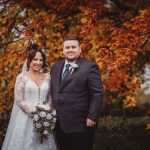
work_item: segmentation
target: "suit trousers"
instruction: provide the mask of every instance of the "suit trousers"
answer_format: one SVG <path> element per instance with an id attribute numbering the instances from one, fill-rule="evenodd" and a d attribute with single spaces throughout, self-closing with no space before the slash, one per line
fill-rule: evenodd
<path id="1" fill-rule="evenodd" d="M 60 150 L 91 150 L 93 149 L 94 137 L 94 130 L 87 130 L 86 132 L 72 133 L 64 133 L 60 127 L 61 126 L 57 125 L 56 130 L 56 138 L 58 146 Z"/>

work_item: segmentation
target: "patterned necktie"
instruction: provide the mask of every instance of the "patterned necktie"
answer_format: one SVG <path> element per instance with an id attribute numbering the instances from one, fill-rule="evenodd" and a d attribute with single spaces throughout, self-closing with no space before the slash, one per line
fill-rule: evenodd
<path id="1" fill-rule="evenodd" d="M 62 81 L 68 73 L 69 71 L 69 67 L 72 65 L 70 64 L 66 64 L 65 69 L 62 76 Z"/>

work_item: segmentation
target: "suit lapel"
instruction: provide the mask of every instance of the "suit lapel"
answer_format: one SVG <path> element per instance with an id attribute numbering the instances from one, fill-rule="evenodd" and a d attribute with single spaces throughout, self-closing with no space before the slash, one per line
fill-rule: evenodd
<path id="1" fill-rule="evenodd" d="M 58 64 L 58 68 L 57 73 L 59 74 L 56 75 L 57 79 L 56 77 L 57 84 L 59 87 L 60 89 L 61 81 L 61 77 L 62 71 L 65 61 L 63 60 Z"/>
<path id="2" fill-rule="evenodd" d="M 60 87 L 60 91 L 69 83 L 71 82 L 73 77 L 78 71 L 80 67 L 81 59 L 82 58 L 78 58 L 76 62 L 77 65 L 78 63 L 78 68 L 76 69 L 72 72 L 72 70 L 70 70 L 68 74 L 66 76 L 61 82 Z M 61 75 L 61 74 L 60 73 L 60 75 Z M 61 76 L 60 77 L 61 79 Z"/>

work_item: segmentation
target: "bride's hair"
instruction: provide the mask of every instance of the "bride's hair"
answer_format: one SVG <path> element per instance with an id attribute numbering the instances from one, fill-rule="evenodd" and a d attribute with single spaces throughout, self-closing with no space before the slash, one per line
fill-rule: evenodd
<path id="1" fill-rule="evenodd" d="M 31 62 L 34 58 L 37 52 L 40 52 L 42 56 L 43 60 L 43 63 L 41 69 L 44 71 L 42 72 L 47 72 L 48 70 L 48 65 L 46 61 L 46 56 L 44 52 L 43 52 L 41 48 L 38 48 L 40 47 L 36 44 L 31 44 L 27 49 L 27 70 L 28 72 L 29 68 Z"/>

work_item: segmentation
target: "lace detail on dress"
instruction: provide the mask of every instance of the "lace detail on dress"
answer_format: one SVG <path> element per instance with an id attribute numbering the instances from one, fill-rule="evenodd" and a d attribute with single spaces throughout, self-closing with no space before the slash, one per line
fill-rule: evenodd
<path id="1" fill-rule="evenodd" d="M 49 90 L 47 96 L 47 102 L 46 100 L 47 106 L 48 104 L 51 109 L 52 105 L 52 101 L 51 92 L 51 87 L 49 87 Z M 49 80 L 50 81 L 51 77 L 50 79 L 50 74 L 48 74 L 47 77 Z M 50 84 L 50 83 L 49 81 L 49 86 Z"/>
<path id="2" fill-rule="evenodd" d="M 57 150 L 53 135 L 51 134 L 49 135 L 48 140 L 44 141 L 43 144 L 41 144 L 38 136 L 34 131 L 32 120 L 27 114 L 34 110 L 38 102 L 44 106 L 44 107 L 49 106 L 50 106 L 51 102 L 51 101 L 50 97 L 47 102 L 46 100 L 48 96 L 49 97 L 51 96 L 48 94 L 50 90 L 50 77 L 48 74 L 46 77 L 41 86 L 42 87 L 39 87 L 30 79 L 24 74 L 19 74 L 17 77 L 15 87 L 15 91 L 14 95 L 15 97 L 14 105 L 12 111 L 10 120 L 5 139 L 3 145 L 2 150 Z"/>
<path id="3" fill-rule="evenodd" d="M 24 98 L 25 83 L 24 77 L 23 74 L 19 74 L 17 77 L 15 86 L 15 90 L 14 94 L 15 100 L 17 104 L 23 111 L 29 115 L 30 115 L 30 111 L 28 105 L 25 103 Z"/>

